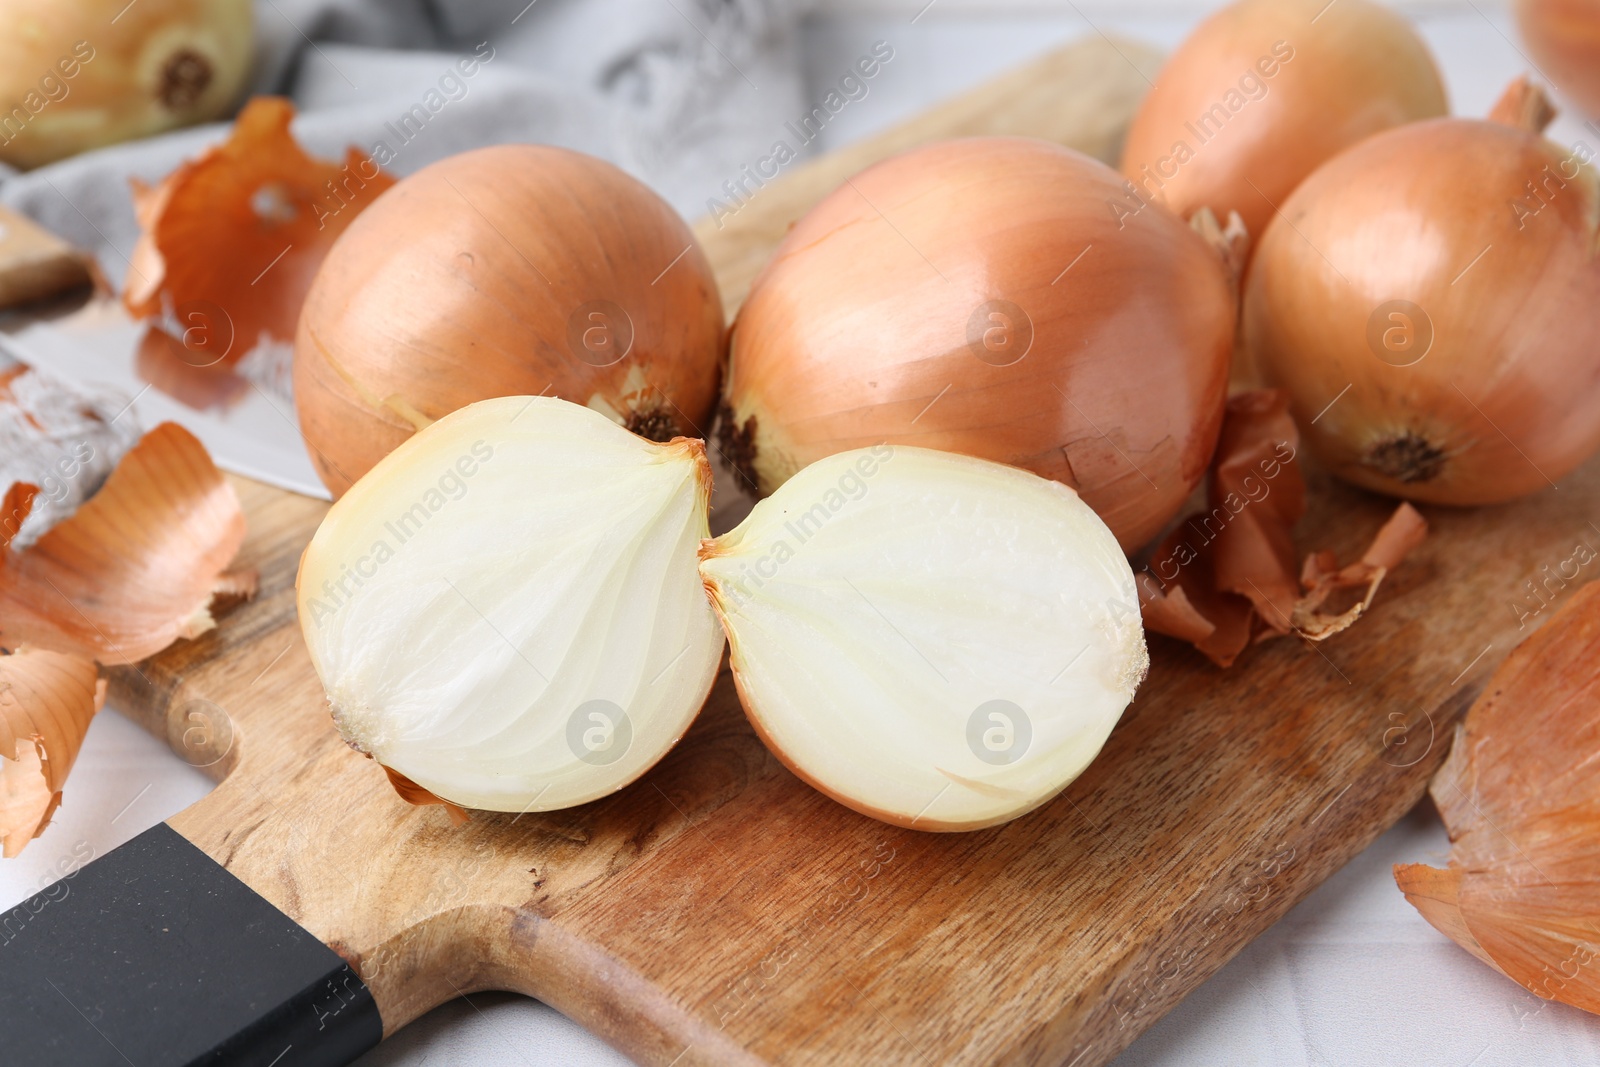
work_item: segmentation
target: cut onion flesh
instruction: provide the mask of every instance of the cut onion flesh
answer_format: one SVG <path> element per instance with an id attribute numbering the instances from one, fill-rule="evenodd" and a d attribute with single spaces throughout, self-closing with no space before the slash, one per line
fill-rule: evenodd
<path id="1" fill-rule="evenodd" d="M 337 725 L 348 743 L 444 800 L 467 807 L 501 811 L 551 810 L 610 794 L 647 770 L 678 740 L 703 704 L 719 667 L 723 638 L 696 571 L 696 549 L 707 530 L 711 473 L 701 441 L 680 438 L 660 445 L 628 432 L 596 412 L 549 397 L 507 397 L 469 405 L 428 426 L 382 460 L 334 505 L 304 554 L 297 585 L 301 626 Z"/>
<path id="2" fill-rule="evenodd" d="M 802 779 L 858 812 L 901 826 L 925 830 L 966 830 L 1005 822 L 1042 804 L 1069 784 L 1098 753 L 1144 675 L 1148 664 L 1133 574 L 1111 531 L 1071 488 L 1015 468 L 947 453 L 885 444 L 823 458 L 789 479 L 736 529 L 702 546 L 700 571 L 728 635 L 735 678 L 749 718 L 773 752 Z"/>
<path id="3" fill-rule="evenodd" d="M 1148 667 L 1134 576 L 1109 527 L 1068 487 L 1013 467 L 953 454 L 884 444 L 831 456 L 797 473 L 726 536 L 709 538 L 710 470 L 701 441 L 648 442 L 586 408 L 546 397 L 509 397 L 470 405 L 427 427 L 381 461 L 333 506 L 303 557 L 298 583 L 300 622 L 339 730 L 350 744 L 440 800 L 501 812 L 557 809 L 605 796 L 641 775 L 676 743 L 707 698 L 728 633 L 735 679 L 749 718 L 772 751 L 803 779 L 858 812 L 926 831 L 974 829 L 1012 819 L 1055 796 L 1095 758 Z"/>

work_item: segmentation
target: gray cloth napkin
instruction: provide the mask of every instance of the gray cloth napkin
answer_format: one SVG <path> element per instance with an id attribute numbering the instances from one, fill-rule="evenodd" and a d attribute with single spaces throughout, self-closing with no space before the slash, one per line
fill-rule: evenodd
<path id="1" fill-rule="evenodd" d="M 300 110 L 294 133 L 313 154 L 336 159 L 350 143 L 374 154 L 390 173 L 403 176 L 447 155 L 494 143 L 532 142 L 562 145 L 606 158 L 648 183 L 692 221 L 744 163 L 764 152 L 802 100 L 796 21 L 808 0 L 355 0 L 258 0 L 253 92 L 288 95 Z M 130 176 L 153 182 L 226 133 L 226 124 L 213 124 L 101 149 L 20 175 L 0 165 L 0 200 L 97 255 L 107 276 L 120 285 L 137 232 L 128 190 Z M 474 73 L 466 77 L 457 61 L 466 58 Z"/>

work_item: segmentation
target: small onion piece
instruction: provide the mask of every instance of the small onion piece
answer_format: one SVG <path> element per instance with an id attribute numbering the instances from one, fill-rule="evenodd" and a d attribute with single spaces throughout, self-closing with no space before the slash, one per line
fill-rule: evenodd
<path id="1" fill-rule="evenodd" d="M 1519 30 L 1542 71 L 1553 83 L 1590 117 L 1600 117 L 1600 0 L 1517 0 L 1514 8 Z"/>
<path id="2" fill-rule="evenodd" d="M 1379 134 L 1333 159 L 1301 185 L 1263 236 L 1249 277 L 1243 315 L 1244 347 L 1273 383 L 1286 388 L 1309 444 L 1338 476 L 1367 488 L 1420 501 L 1463 505 L 1501 502 L 1551 485 L 1600 447 L 1600 348 L 1600 259 L 1597 255 L 1600 181 L 1581 150 L 1566 150 L 1529 129 L 1494 121 L 1439 119 Z M 1539 93 L 1519 82 L 1494 112 L 1536 127 L 1552 114 Z"/>
<path id="3" fill-rule="evenodd" d="M 795 225 L 755 284 L 734 326 L 721 432 L 722 451 L 766 494 L 811 462 L 835 453 L 883 442 L 934 448 L 1009 463 L 1074 486 L 1129 550 L 1148 541 L 1172 518 L 1203 475 L 1220 429 L 1236 314 L 1232 274 L 1220 251 L 1173 215 L 1132 201 L 1115 171 L 1081 154 L 1040 140 L 995 137 L 936 142 L 881 163 L 847 181 Z"/>
<path id="4" fill-rule="evenodd" d="M 484 148 L 447 158 L 403 180 L 359 215 L 325 258 L 302 309 L 295 346 L 295 391 L 301 426 L 320 475 L 336 496 L 420 426 L 474 401 L 500 396 L 543 393 L 587 405 L 652 440 L 705 435 L 714 409 L 722 351 L 723 313 L 711 269 L 684 221 L 652 191 L 611 164 L 563 148 L 518 144 Z"/>
<path id="5" fill-rule="evenodd" d="M 249 0 L 81 0 L 0 0 L 0 22 L 7 30 L 0 38 L 0 101 L 9 125 L 0 144 L 0 160 L 21 168 L 41 166 L 76 153 L 218 118 L 235 102 L 250 71 L 254 33 L 252 6 Z"/>
<path id="6" fill-rule="evenodd" d="M 901 826 L 925 830 L 973 830 L 1017 817 L 1060 793 L 1096 756 L 1147 670 L 1134 576 L 1112 532 L 1070 488 L 1005 465 L 920 448 L 880 445 L 828 457 L 805 468 L 755 508 L 738 528 L 701 546 L 701 574 L 729 636 L 732 668 L 749 719 L 774 753 L 801 778 L 855 811 Z"/>
<path id="7" fill-rule="evenodd" d="M 1119 169 L 1141 192 L 1185 216 L 1205 206 L 1220 217 L 1238 211 L 1251 235 L 1259 235 L 1293 189 L 1321 163 L 1368 136 L 1405 123 L 1447 114 L 1447 102 L 1438 71 L 1424 43 L 1404 18 L 1372 0 L 1238 0 L 1211 15 L 1178 48 L 1163 67 L 1130 127 Z"/>
<path id="8" fill-rule="evenodd" d="M 658 444 L 627 432 L 596 412 L 553 398 L 509 397 L 473 404 L 432 424 L 388 455 L 333 506 L 304 554 L 297 583 L 301 628 L 337 725 L 348 743 L 444 801 L 472 808 L 502 811 L 551 810 L 611 794 L 647 770 L 679 739 L 706 699 L 720 662 L 723 638 L 695 570 L 697 545 L 706 536 L 711 474 L 702 442 L 685 438 Z"/>

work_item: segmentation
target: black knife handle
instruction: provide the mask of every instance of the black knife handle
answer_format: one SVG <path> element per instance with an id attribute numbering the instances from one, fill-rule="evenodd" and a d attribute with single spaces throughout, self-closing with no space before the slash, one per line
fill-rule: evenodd
<path id="1" fill-rule="evenodd" d="M 349 1063 L 381 1040 L 382 1024 L 372 994 L 343 958 L 163 822 L 0 916 L 0 1060 L 21 1067 L 176 1067 L 201 1064 L 258 1067 L 332 1067 Z"/>

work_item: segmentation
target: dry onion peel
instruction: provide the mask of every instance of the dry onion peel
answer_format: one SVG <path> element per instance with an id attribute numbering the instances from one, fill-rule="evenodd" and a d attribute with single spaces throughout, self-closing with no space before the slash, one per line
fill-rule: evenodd
<path id="1" fill-rule="evenodd" d="M 1600 700 L 1600 584 L 1590 582 L 1506 658 L 1456 731 L 1452 750 L 1429 788 L 1453 844 L 1447 869 L 1404 863 L 1394 868 L 1395 880 L 1408 899 L 1435 928 L 1536 995 L 1600 1014 L 1600 818 L 1600 720 L 1593 711 Z"/>
<path id="2" fill-rule="evenodd" d="M 211 608 L 213 598 L 247 596 L 255 591 L 255 573 L 227 571 L 244 538 L 246 525 L 236 496 L 198 441 L 178 425 L 166 422 L 148 433 L 121 461 L 96 493 L 24 551 L 11 546 L 8 533 L 0 558 L 0 645 L 11 648 L 30 646 L 91 658 L 106 664 L 128 664 L 155 654 L 179 638 L 194 638 L 214 626 Z M 7 493 L 7 512 L 26 518 L 33 493 L 11 486 Z"/>
<path id="3" fill-rule="evenodd" d="M 1207 511 L 1187 516 L 1160 541 L 1138 574 L 1144 623 L 1151 630 L 1191 643 L 1220 666 L 1228 666 L 1273 617 L 1272 604 L 1292 601 L 1297 593 L 1291 529 L 1304 510 L 1304 484 L 1295 460 L 1298 437 L 1282 394 L 1259 390 L 1230 397 L 1218 447 L 1207 482 Z"/>
<path id="4" fill-rule="evenodd" d="M 445 809 L 454 825 L 460 825 L 468 821 L 470 817 L 465 809 L 430 792 L 390 767 L 383 767 L 391 787 L 404 802 L 417 806 L 439 805 Z"/>
<path id="5" fill-rule="evenodd" d="M 180 166 L 154 187 L 134 184 L 135 209 L 142 233 L 132 255 L 123 301 L 131 314 L 144 318 L 172 312 L 181 335 L 170 340 L 194 365 L 231 364 L 244 357 L 262 337 L 291 340 L 308 288 L 328 249 L 356 216 L 394 182 L 365 155 L 352 147 L 343 162 L 318 160 L 306 154 L 289 131 L 295 108 L 286 99 L 258 96 L 243 107 L 227 139 Z"/>
<path id="6" fill-rule="evenodd" d="M 654 764 L 682 735 L 710 692 L 724 643 L 696 570 L 696 548 L 707 532 L 711 472 L 700 441 L 650 442 L 595 412 L 551 397 L 508 397 L 471 404 L 430 425 L 384 458 L 333 506 L 304 554 L 297 583 L 300 623 L 338 728 L 349 743 L 431 796 L 464 807 L 505 811 L 549 810 L 586 802 L 618 790 Z"/>
<path id="7" fill-rule="evenodd" d="M 244 520 L 235 496 L 196 439 L 172 423 L 159 426 L 118 460 L 123 430 L 98 412 L 94 399 L 29 371 L 0 378 L 0 414 L 13 415 L 4 470 L 38 468 L 49 495 L 31 482 L 7 478 L 0 529 L 0 645 L 12 651 L 0 657 L 0 827 L 5 856 L 14 856 L 47 826 L 91 719 L 104 700 L 96 662 L 125 663 L 153 654 L 180 637 L 192 637 L 214 625 L 210 611 L 215 597 L 249 596 L 256 586 L 253 572 L 223 572 L 244 537 Z M 30 518 L 41 501 L 50 506 L 42 534 Z M 39 536 L 26 548 L 17 533 Z M 103 469 L 116 465 L 100 485 Z"/>
<path id="8" fill-rule="evenodd" d="M 700 572 L 729 636 L 733 672 L 749 718 L 773 752 L 799 776 L 843 804 L 877 819 L 922 830 L 966 830 L 1007 821 L 1042 804 L 1070 783 L 1098 753 L 1148 667 L 1131 569 L 1109 529 L 1071 488 L 1001 464 L 913 447 L 880 445 L 820 459 L 790 478 L 732 531 L 702 546 Z"/>
<path id="9" fill-rule="evenodd" d="M 714 407 L 722 355 L 723 315 L 712 271 L 688 227 L 665 201 L 616 166 L 551 145 L 500 145 L 452 156 L 411 175 L 355 221 L 327 258 L 308 297 L 295 344 L 294 388 L 301 426 L 322 479 L 336 495 L 420 427 L 471 402 L 513 394 L 546 394 L 584 404 L 652 440 L 705 435 Z"/>
<path id="10" fill-rule="evenodd" d="M 1401 504 L 1380 529 L 1359 560 L 1341 568 L 1334 553 L 1324 550 L 1307 556 L 1301 574 L 1301 584 L 1305 592 L 1293 605 L 1289 621 L 1293 631 L 1311 640 L 1322 640 L 1349 627 L 1369 607 L 1384 577 L 1425 539 L 1428 527 L 1422 516 L 1410 504 Z M 1364 593 L 1358 602 L 1343 612 L 1326 612 L 1322 608 L 1332 594 L 1343 589 L 1361 589 Z"/>
<path id="11" fill-rule="evenodd" d="M 1220 428 L 1236 312 L 1230 257 L 1238 252 L 1231 235 L 1220 249 L 1172 214 L 1154 208 L 1117 217 L 1110 207 L 1128 199 L 1113 170 L 1068 148 L 1028 139 L 993 137 L 940 142 L 905 153 L 858 173 L 795 224 L 757 280 L 739 313 L 732 338 L 720 448 L 762 492 L 771 492 L 804 466 L 827 455 L 879 443 L 929 447 L 1009 463 L 1074 486 L 1130 550 L 1160 533 L 1204 474 Z"/>
<path id="12" fill-rule="evenodd" d="M 28 842 L 44 831 L 61 799 L 61 790 L 92 719 L 103 705 L 106 687 L 93 660 L 25 647 L 0 658 L 0 840 L 5 858 L 17 856 Z"/>
<path id="13" fill-rule="evenodd" d="M 1553 485 L 1600 446 L 1600 382 L 1593 341 L 1600 328 L 1600 181 L 1582 146 L 1570 151 L 1525 128 L 1465 119 L 1437 119 L 1378 134 L 1328 162 L 1296 190 L 1259 242 L 1244 301 L 1243 346 L 1270 381 L 1287 389 L 1310 446 L 1335 474 L 1363 487 L 1415 500 L 1447 504 L 1492 504 Z M 1498 114 L 1538 122 L 1549 115 L 1519 81 Z"/>
<path id="14" fill-rule="evenodd" d="M 1128 134 L 1120 167 L 1142 198 L 1162 203 L 1183 217 L 1208 206 L 1220 217 L 1238 211 L 1250 233 L 1258 236 L 1293 189 L 1322 162 L 1369 135 L 1412 121 L 1446 114 L 1444 87 L 1425 45 L 1403 17 L 1370 0 L 1240 0 L 1212 14 L 1172 54 L 1143 101 Z"/>
<path id="15" fill-rule="evenodd" d="M 1332 552 L 1316 552 L 1306 558 L 1297 580 L 1292 529 L 1305 510 L 1305 487 L 1298 463 L 1299 437 L 1284 393 L 1274 390 L 1255 390 L 1232 396 L 1208 484 L 1208 510 L 1188 516 L 1164 537 L 1138 575 L 1144 624 L 1151 630 L 1190 643 L 1220 666 L 1229 667 L 1249 643 L 1292 633 L 1310 640 L 1322 640 L 1351 626 L 1370 605 L 1380 582 L 1426 536 L 1426 523 L 1410 505 L 1401 505 L 1375 536 L 1360 561 L 1341 568 Z M 1364 589 L 1364 596 L 1350 608 L 1336 613 L 1322 610 L 1332 593 L 1348 588 Z"/>

